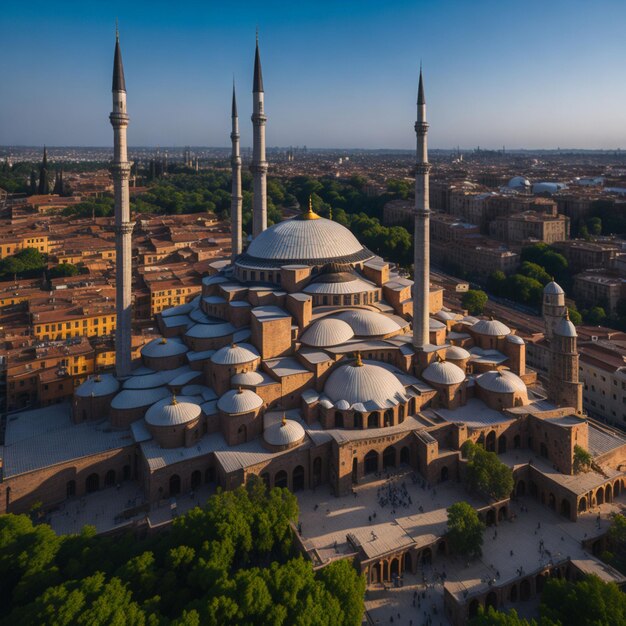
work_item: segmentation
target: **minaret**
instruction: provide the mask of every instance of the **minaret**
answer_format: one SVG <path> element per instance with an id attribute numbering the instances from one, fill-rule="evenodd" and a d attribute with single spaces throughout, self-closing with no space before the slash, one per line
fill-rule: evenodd
<path id="1" fill-rule="evenodd" d="M 132 267 L 132 249 L 131 245 L 133 225 L 130 221 L 129 182 L 131 164 L 127 159 L 127 138 L 126 133 L 129 120 L 126 107 L 126 91 L 123 66 L 119 42 L 119 33 L 116 32 L 112 89 L 113 107 L 110 119 L 114 132 L 114 157 L 110 169 L 113 178 L 115 203 L 116 275 L 116 374 L 118 378 L 128 377 L 131 371 L 131 330 L 132 312 L 131 305 Z"/>
<path id="2" fill-rule="evenodd" d="M 420 71 L 417 104 L 417 120 L 415 124 L 417 139 L 415 182 L 414 235 L 414 276 L 413 299 L 413 344 L 416 352 L 423 352 L 429 341 L 429 308 L 430 274 L 429 219 L 430 212 L 429 205 L 429 174 L 430 166 L 428 162 L 426 109 L 421 66 Z"/>
<path id="3" fill-rule="evenodd" d="M 565 311 L 559 322 L 553 327 L 550 343 L 550 362 L 548 380 L 549 399 L 559 406 L 573 407 L 576 413 L 582 413 L 582 384 L 579 379 L 579 355 L 577 345 L 577 332 L 575 326 L 569 319 L 569 313 L 566 307 Z"/>
<path id="4" fill-rule="evenodd" d="M 257 33 L 254 69 L 253 92 L 253 112 L 252 116 L 253 130 L 253 154 L 250 169 L 253 175 L 253 237 L 257 236 L 267 228 L 267 211 L 266 180 L 268 165 L 266 160 L 265 137 L 265 126 L 267 119 L 264 113 L 264 94 L 262 74 Z"/>
<path id="5" fill-rule="evenodd" d="M 50 193 L 48 176 L 47 163 L 47 149 L 44 145 L 43 158 L 42 163 L 40 167 L 39 182 L 38 189 L 38 194 L 42 195 L 46 195 Z"/>
<path id="6" fill-rule="evenodd" d="M 232 106 L 232 130 L 230 136 L 232 144 L 231 162 L 232 178 L 231 213 L 232 258 L 234 262 L 236 257 L 242 253 L 242 182 L 241 178 L 242 160 L 240 154 L 240 140 L 236 99 L 235 86 L 233 81 Z"/>

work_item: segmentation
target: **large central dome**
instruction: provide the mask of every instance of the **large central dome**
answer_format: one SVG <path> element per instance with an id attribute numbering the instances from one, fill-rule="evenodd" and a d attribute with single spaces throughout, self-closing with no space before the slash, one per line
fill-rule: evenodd
<path id="1" fill-rule="evenodd" d="M 253 265 L 259 261 L 265 266 L 269 260 L 271 265 L 283 265 L 294 263 L 317 265 L 334 261 L 350 263 L 362 262 L 374 256 L 370 251 L 363 247 L 352 233 L 339 223 L 316 216 L 315 220 L 301 217 L 285 220 L 265 230 L 251 242 L 246 252 L 238 260 L 238 264 Z"/>

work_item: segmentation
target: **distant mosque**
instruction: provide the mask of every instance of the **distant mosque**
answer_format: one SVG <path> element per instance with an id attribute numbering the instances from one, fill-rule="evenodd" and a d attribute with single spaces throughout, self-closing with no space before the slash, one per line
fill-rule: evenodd
<path id="1" fill-rule="evenodd" d="M 316 214 L 310 204 L 300 215 L 267 228 L 267 212 L 264 90 L 258 39 L 255 52 L 253 86 L 253 239 L 243 249 L 240 139 L 236 97 L 232 94 L 232 258 L 216 262 L 202 281 L 202 294 L 188 303 L 161 312 L 156 319 L 161 336 L 142 347 L 140 364 L 131 361 L 131 236 L 134 224 L 130 217 L 126 89 L 119 38 L 115 42 L 112 121 L 115 153 L 110 170 L 114 181 L 117 276 L 116 372 L 93 376 L 77 388 L 69 411 L 48 408 L 21 413 L 7 423 L 0 491 L 1 511 L 23 512 L 39 501 L 45 510 L 127 480 L 136 482 L 148 507 L 208 483 L 230 490 L 257 476 L 268 486 L 302 490 L 328 485 L 340 497 L 375 473 L 404 465 L 412 468 L 431 484 L 460 479 L 461 447 L 468 439 L 499 455 L 518 448 L 526 459 L 537 454 L 541 461 L 514 465 L 515 495 L 529 494 L 570 519 L 623 489 L 626 440 L 583 417 L 576 328 L 568 318 L 564 291 L 553 281 L 544 290 L 544 315 L 551 354 L 547 395 L 537 383 L 536 373 L 526 367 L 526 343 L 502 322 L 450 311 L 443 306 L 443 291 L 430 286 L 428 129 L 424 83 L 420 69 L 417 99 L 414 229 L 414 282 L 402 277 L 395 266 L 366 249 L 346 227 Z M 572 480 L 575 445 L 590 451 L 598 469 L 582 481 Z M 370 582 L 390 576 L 363 556 L 360 563 Z M 480 515 L 507 517 L 507 500 L 489 505 Z M 414 549 L 413 559 L 398 558 L 414 571 L 421 555 Z"/>

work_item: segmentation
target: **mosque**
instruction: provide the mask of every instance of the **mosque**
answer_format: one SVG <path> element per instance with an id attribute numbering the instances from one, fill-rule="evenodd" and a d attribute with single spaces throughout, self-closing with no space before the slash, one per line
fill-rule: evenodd
<path id="1" fill-rule="evenodd" d="M 429 282 L 429 173 L 425 92 L 421 72 L 417 99 L 414 282 L 400 275 L 396 267 L 368 250 L 344 226 L 316 214 L 310 205 L 298 216 L 267 228 L 264 88 L 257 40 L 253 88 L 253 238 L 244 251 L 242 239 L 242 198 L 238 116 L 234 90 L 232 104 L 232 258 L 216 262 L 202 282 L 202 294 L 186 304 L 163 311 L 157 319 L 161 337 L 142 346 L 140 364 L 131 361 L 131 232 L 128 183 L 126 86 L 118 38 L 115 45 L 113 88 L 114 159 L 111 168 L 115 190 L 117 257 L 117 306 L 116 371 L 92 377 L 76 389 L 72 404 L 24 412 L 10 418 L 1 455 L 0 512 L 26 512 L 38 501 L 46 511 L 74 498 L 132 480 L 142 491 L 146 507 L 209 484 L 231 490 L 256 475 L 268 484 L 297 491 L 328 485 L 337 497 L 350 493 L 354 485 L 387 468 L 409 465 L 432 485 L 461 477 L 461 445 L 470 439 L 501 455 L 516 449 L 544 461 L 514 465 L 515 495 L 529 494 L 571 520 L 596 504 L 610 500 L 623 489 L 626 440 L 583 416 L 576 330 L 568 318 L 564 292 L 554 281 L 544 288 L 544 315 L 551 356 L 549 381 L 538 386 L 535 372 L 526 368 L 526 342 L 499 320 L 477 318 L 443 308 L 443 293 Z M 574 446 L 590 451 L 594 469 L 583 476 L 574 476 Z M 486 516 L 506 516 L 506 502 L 493 504 Z"/>

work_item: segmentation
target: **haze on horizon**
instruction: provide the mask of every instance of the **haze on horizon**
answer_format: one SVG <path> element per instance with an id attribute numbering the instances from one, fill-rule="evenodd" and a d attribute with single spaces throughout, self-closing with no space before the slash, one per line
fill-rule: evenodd
<path id="1" fill-rule="evenodd" d="M 115 18 L 119 18 L 130 114 L 129 139 L 130 146 L 227 146 L 230 129 L 230 93 L 235 75 L 243 146 L 251 145 L 251 92 L 255 29 L 259 27 L 263 69 L 269 146 L 306 145 L 311 148 L 372 148 L 413 149 L 418 67 L 423 60 L 431 148 L 557 148 L 626 148 L 626 39 L 623 35 L 626 4 L 617 0 L 508 3 L 494 0 L 424 2 L 401 0 L 319 1 L 250 3 L 186 2 L 175 8 L 161 0 L 126 3 L 34 2 L 6 4 L 3 8 L 0 59 L 4 98 L 0 99 L 0 145 L 108 146 L 112 141 L 109 113 Z"/>

